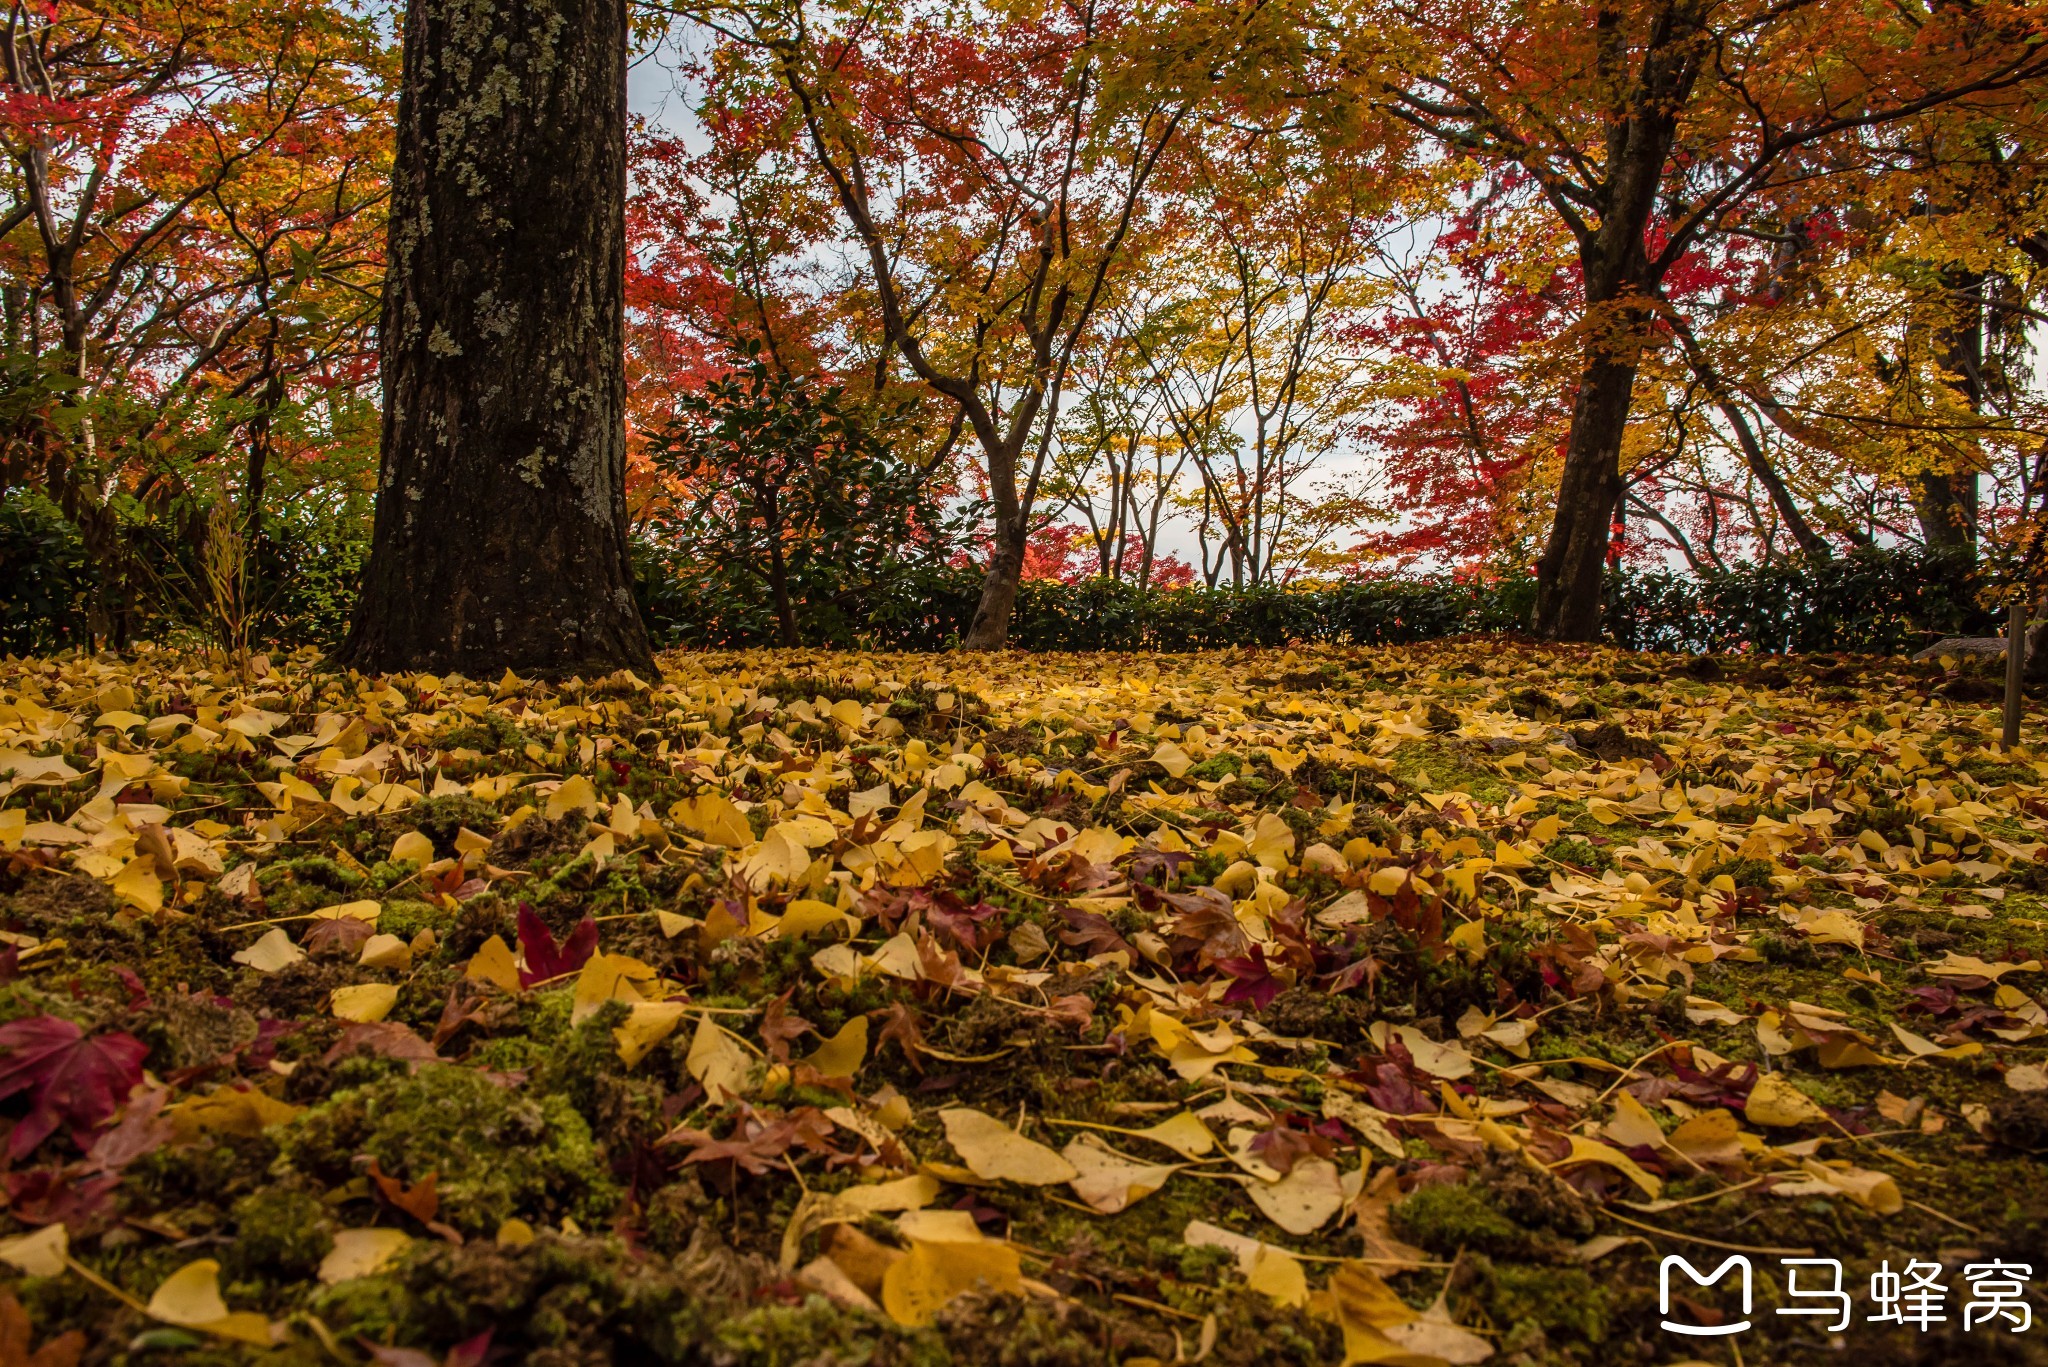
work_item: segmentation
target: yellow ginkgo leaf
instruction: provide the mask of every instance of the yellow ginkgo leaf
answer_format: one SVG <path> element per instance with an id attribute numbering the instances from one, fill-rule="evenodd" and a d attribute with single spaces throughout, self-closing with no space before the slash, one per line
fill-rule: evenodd
<path id="1" fill-rule="evenodd" d="M 1621 1151 L 1607 1144 L 1576 1134 L 1568 1135 L 1571 1152 L 1555 1166 L 1564 1166 L 1589 1162 L 1607 1166 L 1621 1173 L 1653 1199 L 1661 1194 L 1663 1180 L 1647 1171 Z"/>
<path id="2" fill-rule="evenodd" d="M 1079 1200 L 1102 1214 L 1116 1214 L 1159 1190 L 1181 1167 L 1177 1164 L 1148 1164 L 1114 1151 L 1093 1135 L 1083 1135 L 1068 1144 L 1060 1154 L 1078 1173 L 1069 1183 Z"/>
<path id="3" fill-rule="evenodd" d="M 708 792 L 678 802 L 670 808 L 670 817 L 709 842 L 735 849 L 748 845 L 754 838 L 745 815 L 732 801 L 721 794 Z"/>
<path id="4" fill-rule="evenodd" d="M 1290 1253 L 1274 1246 L 1262 1244 L 1253 1255 L 1252 1264 L 1245 1274 L 1248 1287 L 1265 1295 L 1277 1304 L 1288 1308 L 1299 1308 L 1308 1305 L 1310 1295 L 1306 1275 L 1302 1263 Z"/>
<path id="5" fill-rule="evenodd" d="M 664 910 L 656 910 L 655 915 L 664 938 L 672 939 L 687 929 L 704 924 L 702 918 L 680 914 Z"/>
<path id="6" fill-rule="evenodd" d="M 510 948 L 500 936 L 492 935 L 480 946 L 467 965 L 464 975 L 470 981 L 487 982 L 508 992 L 517 992 L 522 988 L 516 960 Z"/>
<path id="7" fill-rule="evenodd" d="M 589 779 L 580 773 L 562 782 L 547 798 L 543 807 L 543 815 L 551 822 L 573 813 L 592 817 L 601 811 L 603 805 Z"/>
<path id="8" fill-rule="evenodd" d="M 380 918 L 381 904 L 376 900 L 364 899 L 351 902 L 326 906 L 310 914 L 310 919 L 321 920 L 353 919 L 373 924 Z"/>
<path id="9" fill-rule="evenodd" d="M 866 1016 L 854 1016 L 830 1039 L 803 1060 L 823 1076 L 852 1079 L 865 1059 L 868 1045 L 868 1022 Z"/>
<path id="10" fill-rule="evenodd" d="M 702 1084 L 714 1105 L 744 1095 L 752 1070 L 752 1059 L 731 1035 L 718 1026 L 709 1015 L 701 1016 L 684 1064 L 691 1076 Z"/>
<path id="11" fill-rule="evenodd" d="M 27 1275 L 45 1277 L 61 1275 L 65 1271 L 68 1254 L 68 1234 L 65 1224 L 53 1223 L 0 1241 L 0 1261 Z"/>
<path id="12" fill-rule="evenodd" d="M 629 1018 L 613 1031 L 621 1060 L 630 1066 L 638 1063 L 658 1044 L 674 1032 L 688 1008 L 681 1001 L 638 1002 L 631 1006 Z"/>
<path id="13" fill-rule="evenodd" d="M 413 1241 L 404 1231 L 390 1228 L 341 1230 L 334 1235 L 333 1247 L 320 1264 L 317 1275 L 323 1284 L 330 1285 L 375 1274 L 391 1263 Z"/>
<path id="14" fill-rule="evenodd" d="M 924 1208 L 937 1198 L 941 1190 L 939 1182 L 928 1174 L 919 1173 L 889 1181 L 851 1187 L 837 1194 L 836 1199 L 843 1206 L 868 1214 L 915 1210 Z"/>
<path id="15" fill-rule="evenodd" d="M 1189 1159 L 1200 1159 L 1217 1149 L 1217 1141 L 1206 1125 L 1192 1112 L 1183 1111 L 1148 1128 L 1128 1131 L 1133 1136 L 1149 1139 L 1170 1149 Z"/>
<path id="16" fill-rule="evenodd" d="M 395 1005 L 399 989 L 393 984 L 369 983 L 335 988 L 331 995 L 332 1014 L 342 1020 L 358 1023 L 372 1023 L 383 1020 Z"/>
<path id="17" fill-rule="evenodd" d="M 415 830 L 399 836 L 393 845 L 390 856 L 393 861 L 411 862 L 421 866 L 434 862 L 435 852 L 431 839 L 421 832 Z"/>
<path id="18" fill-rule="evenodd" d="M 970 1217 L 963 1222 L 928 1221 L 908 1228 L 909 1253 L 890 1263 L 882 1278 L 881 1303 L 891 1318 L 904 1327 L 921 1327 L 930 1323 L 940 1309 L 961 1294 L 979 1289 L 995 1294 L 1016 1294 L 1022 1291 L 1021 1264 L 1017 1250 L 1005 1242 L 982 1237 Z M 962 1212 L 919 1212 L 926 1215 L 966 1215 Z"/>
<path id="19" fill-rule="evenodd" d="M 1252 1176 L 1244 1179 L 1247 1194 L 1263 1214 L 1276 1225 L 1292 1234 L 1306 1235 L 1320 1228 L 1342 1209 L 1344 1200 L 1340 1174 L 1335 1164 L 1326 1159 L 1310 1158 L 1297 1161 L 1289 1171 L 1276 1182 L 1266 1182 Z"/>
<path id="20" fill-rule="evenodd" d="M 791 901 L 778 923 L 781 938 L 798 939 L 829 929 L 845 928 L 850 931 L 857 931 L 860 923 L 858 919 L 826 902 L 805 898 Z"/>
<path id="21" fill-rule="evenodd" d="M 151 1317 L 167 1323 L 194 1327 L 224 1318 L 229 1311 L 220 1291 L 218 1281 L 220 1266 L 216 1260 L 202 1259 L 188 1263 L 172 1274 L 156 1289 L 147 1306 L 147 1312 Z"/>
<path id="22" fill-rule="evenodd" d="M 180 1142 L 190 1142 L 202 1133 L 219 1133 L 248 1138 L 256 1137 L 271 1126 L 287 1123 L 301 1114 L 304 1108 L 279 1100 L 253 1088 L 223 1087 L 208 1096 L 190 1098 L 164 1112 L 165 1118 L 171 1122 L 173 1137 Z"/>
<path id="23" fill-rule="evenodd" d="M 358 961 L 362 966 L 384 968 L 402 972 L 411 966 L 412 952 L 408 941 L 391 934 L 376 934 L 364 943 Z"/>
<path id="24" fill-rule="evenodd" d="M 164 902 L 164 887 L 158 876 L 156 860 L 145 856 L 131 860 L 117 872 L 111 882 L 112 891 L 125 904 L 146 912 L 155 912 L 162 909 Z"/>
<path id="25" fill-rule="evenodd" d="M 750 884 L 757 889 L 764 889 L 772 882 L 793 883 L 807 871 L 812 857 L 792 823 L 782 823 L 768 831 L 754 852 L 741 862 L 740 870 Z"/>
<path id="26" fill-rule="evenodd" d="M 1170 740 L 1160 742 L 1151 755 L 1152 761 L 1158 764 L 1173 778 L 1178 779 L 1183 777 L 1192 765 L 1193 761 L 1182 747 Z"/>
<path id="27" fill-rule="evenodd" d="M 266 974 L 276 973 L 305 959 L 305 954 L 282 927 L 273 927 L 251 945 L 233 954 L 231 959 Z"/>
<path id="28" fill-rule="evenodd" d="M 947 1139 L 969 1169 L 978 1176 L 991 1181 L 1012 1181 L 1023 1185 L 1044 1186 L 1070 1182 L 1079 1175 L 1073 1165 L 1049 1147 L 1025 1137 L 993 1117 L 972 1108 L 949 1108 L 940 1113 Z"/>
<path id="29" fill-rule="evenodd" d="M 1744 1115 L 1753 1124 L 1770 1128 L 1791 1128 L 1828 1122 L 1826 1113 L 1809 1097 L 1780 1074 L 1771 1073 L 1758 1077 L 1745 1103 Z"/>
<path id="30" fill-rule="evenodd" d="M 572 1024 L 579 1023 L 612 999 L 635 1003 L 646 1001 L 660 976 L 651 965 L 626 955 L 595 953 L 586 961 L 577 976 L 572 999 Z"/>
<path id="31" fill-rule="evenodd" d="M 162 1322 L 268 1348 L 275 1341 L 272 1326 L 266 1317 L 252 1312 L 230 1312 L 219 1290 L 219 1263 L 212 1259 L 202 1259 L 186 1264 L 163 1282 L 149 1300 L 145 1313 Z"/>

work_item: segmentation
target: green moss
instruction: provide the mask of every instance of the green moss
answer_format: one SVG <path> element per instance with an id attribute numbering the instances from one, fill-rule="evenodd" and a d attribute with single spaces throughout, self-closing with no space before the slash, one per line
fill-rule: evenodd
<path id="1" fill-rule="evenodd" d="M 1609 1293 L 1583 1269 L 1495 1264 L 1482 1257 L 1468 1260 L 1478 1279 L 1477 1297 L 1493 1322 L 1504 1327 L 1532 1324 L 1582 1343 L 1604 1342 L 1611 1310 Z"/>
<path id="2" fill-rule="evenodd" d="M 464 1230 L 489 1233 L 510 1216 L 556 1220 L 566 1214 L 586 1224 L 601 1222 L 616 1205 L 620 1194 L 599 1160 L 589 1127 L 566 1098 L 504 1087 L 465 1067 L 428 1067 L 409 1077 L 392 1078 L 348 1092 L 298 1118 L 285 1133 L 285 1156 L 292 1165 L 331 1184 L 348 1179 L 358 1153 L 375 1157 L 384 1171 L 413 1182 L 438 1172 L 443 1219 Z"/>
<path id="3" fill-rule="evenodd" d="M 1572 836 L 1560 836 L 1544 847 L 1543 854 L 1550 860 L 1576 867 L 1597 870 L 1604 870 L 1612 866 L 1611 858 L 1603 851 L 1584 839 Z"/>
<path id="4" fill-rule="evenodd" d="M 235 1203 L 232 1212 L 236 1238 L 222 1257 L 224 1274 L 236 1281 L 259 1279 L 280 1282 L 310 1279 L 333 1244 L 325 1206 L 313 1193 L 297 1185 L 281 1184 L 262 1189 Z"/>
<path id="5" fill-rule="evenodd" d="M 362 875 L 324 856 L 308 856 L 269 864 L 258 873 L 258 884 L 268 897 L 286 885 L 305 885 L 311 888 L 339 892 L 351 892 L 361 887 L 364 881 Z"/>
<path id="6" fill-rule="evenodd" d="M 438 936 L 453 923 L 454 917 L 444 909 L 422 901 L 406 899 L 395 899 L 384 902 L 377 926 L 380 932 L 392 934 L 409 941 L 422 930 L 433 929 Z"/>
<path id="7" fill-rule="evenodd" d="M 468 794 L 425 799 L 402 813 L 402 819 L 429 838 L 434 844 L 437 855 L 450 858 L 455 854 L 454 839 L 462 828 L 485 834 L 497 826 L 499 817 L 491 806 Z"/>
<path id="8" fill-rule="evenodd" d="M 1483 1188 L 1473 1183 L 1423 1185 L 1417 1189 L 1391 1211 L 1394 1230 L 1404 1238 L 1443 1256 L 1452 1256 L 1462 1249 L 1505 1256 L 1525 1255 L 1531 1244 L 1531 1234 L 1498 1208 Z"/>
<path id="9" fill-rule="evenodd" d="M 403 1282 L 388 1273 L 375 1276 L 351 1279 L 315 1292 L 308 1308 L 339 1335 L 389 1343 L 401 1325 L 409 1325 L 415 1317 L 412 1299 Z"/>

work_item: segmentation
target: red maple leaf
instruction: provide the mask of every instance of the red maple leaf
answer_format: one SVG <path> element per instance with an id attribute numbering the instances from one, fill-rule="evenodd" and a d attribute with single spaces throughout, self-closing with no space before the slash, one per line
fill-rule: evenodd
<path id="1" fill-rule="evenodd" d="M 1256 1010 L 1264 1010 L 1284 989 L 1285 983 L 1271 973 L 1266 961 L 1262 945 L 1252 944 L 1248 955 L 1216 961 L 1215 967 L 1233 979 L 1221 999 L 1228 1004 L 1247 1002 Z"/>
<path id="2" fill-rule="evenodd" d="M 32 1108 L 14 1127 L 8 1141 L 8 1156 L 14 1161 L 26 1156 L 61 1124 L 68 1124 L 81 1150 L 90 1146 L 92 1133 L 113 1115 L 120 1103 L 142 1079 L 141 1064 L 148 1047 L 129 1033 L 111 1032 L 88 1038 L 74 1022 L 43 1014 L 0 1025 L 0 1100 L 25 1090 L 31 1092 Z"/>
<path id="3" fill-rule="evenodd" d="M 598 932 L 595 920 L 587 913 L 559 947 L 550 931 L 530 905 L 522 902 L 518 907 L 517 932 L 524 961 L 520 974 L 522 987 L 529 987 L 578 972 L 597 949 Z"/>

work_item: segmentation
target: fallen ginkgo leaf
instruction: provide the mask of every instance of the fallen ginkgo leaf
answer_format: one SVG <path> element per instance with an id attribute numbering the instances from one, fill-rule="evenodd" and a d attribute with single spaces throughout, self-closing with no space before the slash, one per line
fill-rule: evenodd
<path id="1" fill-rule="evenodd" d="M 375 1274 L 391 1263 L 413 1240 L 402 1230 L 387 1228 L 339 1230 L 334 1236 L 333 1247 L 320 1264 L 317 1275 L 323 1284 L 330 1285 Z"/>
<path id="2" fill-rule="evenodd" d="M 252 944 L 232 955 L 231 959 L 265 974 L 276 973 L 307 958 L 305 953 L 281 927 L 273 927 Z"/>
<path id="3" fill-rule="evenodd" d="M 949 1142 L 972 1173 L 990 1181 L 1012 1181 L 1024 1185 L 1043 1186 L 1070 1182 L 1079 1175 L 1074 1166 L 1052 1149 L 1022 1135 L 985 1113 L 969 1108 L 950 1108 L 939 1113 Z"/>
<path id="4" fill-rule="evenodd" d="M 371 1023 L 383 1020 L 396 1004 L 399 989 L 395 984 L 369 983 L 335 988 L 331 995 L 331 1013 L 338 1019 L 358 1023 Z"/>
<path id="5" fill-rule="evenodd" d="M 1084 1134 L 1067 1145 L 1060 1155 L 1077 1171 L 1069 1184 L 1081 1201 L 1102 1214 L 1116 1214 L 1163 1187 L 1169 1178 L 1181 1169 L 1179 1164 L 1148 1164 L 1115 1152 L 1093 1135 Z"/>

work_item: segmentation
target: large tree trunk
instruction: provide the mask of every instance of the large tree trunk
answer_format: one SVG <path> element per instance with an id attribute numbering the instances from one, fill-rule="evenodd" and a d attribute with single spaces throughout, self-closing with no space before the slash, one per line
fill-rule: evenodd
<path id="1" fill-rule="evenodd" d="M 382 461 L 372 551 L 343 661 L 364 670 L 432 669 L 482 676 L 508 668 L 556 675 L 654 667 L 632 594 L 625 532 L 623 338 L 626 10 L 624 0 L 412 0 L 407 14 L 381 335 L 383 397 Z"/>
<path id="2" fill-rule="evenodd" d="M 1661 178 L 1675 138 L 1677 114 L 1689 98 L 1704 54 L 1704 4 L 1696 0 L 1671 0 L 1658 8 L 1635 73 L 1622 26 L 1614 13 L 1602 10 L 1595 17 L 1603 34 L 1600 62 L 1627 97 L 1626 108 L 1610 127 L 1596 223 L 1578 234 L 1585 304 L 1585 357 L 1568 436 L 1552 530 L 1539 564 L 1534 627 L 1539 636 L 1564 641 L 1592 641 L 1600 631 L 1603 579 L 1611 534 L 1610 518 L 1623 489 L 1620 460 L 1635 378 L 1649 330 L 1649 306 L 1659 293 L 1662 270 L 1649 262 L 1644 235 L 1658 199 Z"/>

